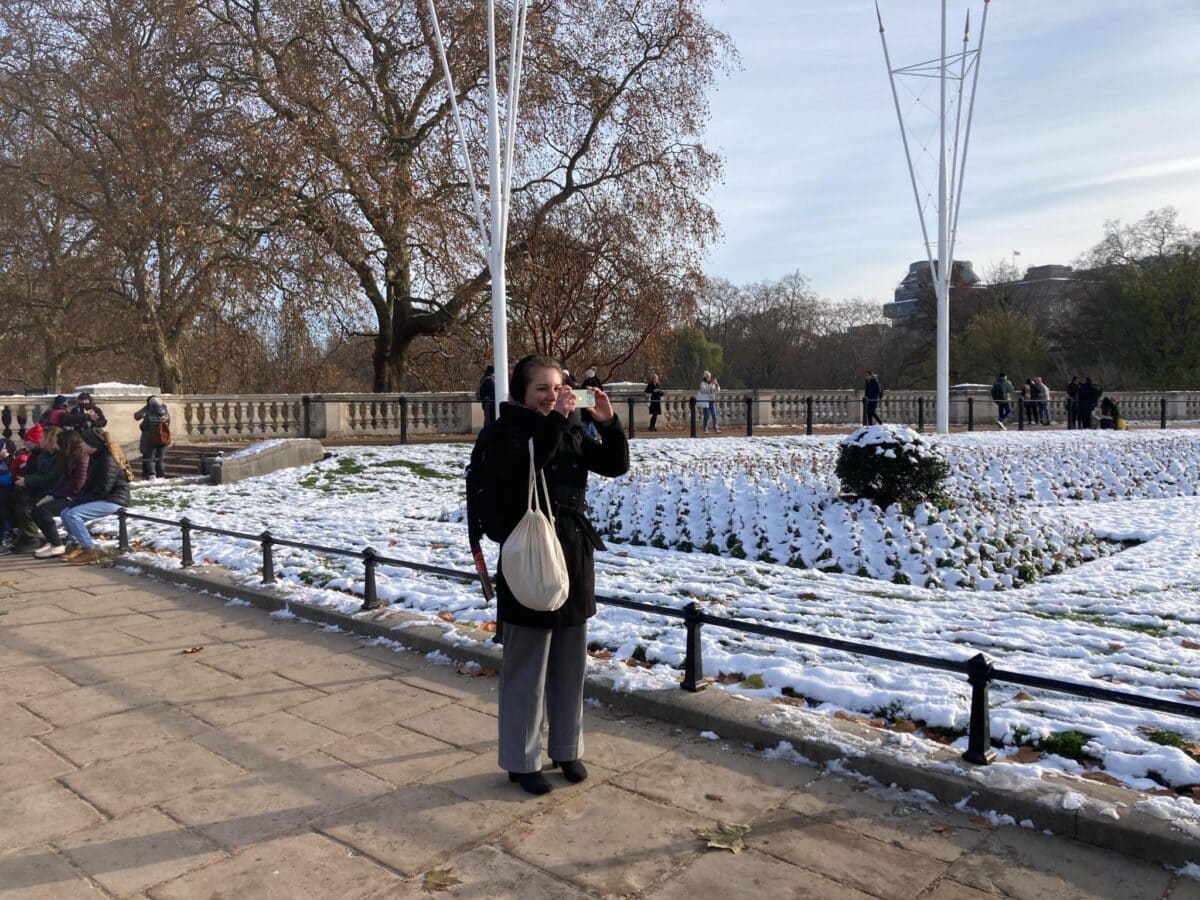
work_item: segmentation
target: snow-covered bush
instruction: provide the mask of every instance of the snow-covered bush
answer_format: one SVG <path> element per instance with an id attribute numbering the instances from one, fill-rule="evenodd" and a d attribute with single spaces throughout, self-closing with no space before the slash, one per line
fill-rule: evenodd
<path id="1" fill-rule="evenodd" d="M 950 469 L 921 435 L 904 426 L 882 425 L 859 428 L 840 443 L 836 472 L 844 493 L 855 499 L 868 499 L 884 509 L 896 503 L 909 512 L 919 503 L 929 503 L 939 507 L 945 505 L 946 497 L 942 484 Z"/>

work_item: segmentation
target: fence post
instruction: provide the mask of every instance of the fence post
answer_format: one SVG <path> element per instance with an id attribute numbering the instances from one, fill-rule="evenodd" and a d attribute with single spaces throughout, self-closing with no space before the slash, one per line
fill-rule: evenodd
<path id="1" fill-rule="evenodd" d="M 697 411 L 696 413 L 697 402 L 695 396 L 689 398 L 690 418 L 690 437 L 695 438 L 697 435 Z"/>
<path id="2" fill-rule="evenodd" d="M 991 749 L 988 691 L 993 674 L 994 662 L 982 652 L 967 661 L 968 673 L 968 680 L 972 688 L 971 710 L 969 726 L 968 748 L 961 757 L 966 761 L 978 765 L 988 765 L 995 757 L 995 753 Z"/>
<path id="3" fill-rule="evenodd" d="M 307 438 L 311 438 L 311 397 L 305 393 L 302 398 L 302 407 L 303 437 Z"/>
<path id="4" fill-rule="evenodd" d="M 1160 398 L 1160 428 L 1165 430 L 1167 426 L 1166 424 L 1167 420 L 1167 398 Z"/>
<path id="5" fill-rule="evenodd" d="M 127 510 L 123 507 L 118 508 L 118 542 L 119 552 L 124 553 L 130 550 L 128 534 Z"/>
<path id="6" fill-rule="evenodd" d="M 753 436 L 753 428 L 752 405 L 753 401 L 750 396 L 746 396 L 744 399 L 746 410 L 746 433 L 748 437 Z"/>
<path id="7" fill-rule="evenodd" d="M 188 517 L 183 517 L 180 521 L 182 546 L 181 549 L 181 565 L 184 567 L 189 567 L 194 565 L 192 552 L 191 535 L 192 526 Z"/>
<path id="8" fill-rule="evenodd" d="M 814 412 L 814 400 L 812 396 L 806 396 L 806 436 L 813 436 Z"/>
<path id="9" fill-rule="evenodd" d="M 974 397 L 967 397 L 967 410 L 968 414 L 967 429 L 969 432 L 974 430 Z"/>
<path id="10" fill-rule="evenodd" d="M 408 399 L 401 395 L 398 399 L 400 423 L 400 443 L 405 446 L 408 443 L 407 412 Z"/>
<path id="11" fill-rule="evenodd" d="M 628 437 L 632 440 L 635 436 L 635 427 L 634 423 L 635 405 L 635 399 L 631 396 L 627 398 L 628 416 Z"/>
<path id="12" fill-rule="evenodd" d="M 272 550 L 273 539 L 269 531 L 265 530 L 261 535 L 262 557 L 262 583 L 267 584 L 271 584 L 275 583 L 275 579 L 273 561 L 273 548 Z"/>
<path id="13" fill-rule="evenodd" d="M 378 599 L 376 585 L 376 553 L 373 548 L 368 547 L 361 552 L 364 565 L 364 600 L 361 610 L 366 611 L 375 609 L 383 605 Z"/>
<path id="14" fill-rule="evenodd" d="M 686 652 L 684 664 L 684 676 L 681 689 L 691 692 L 696 692 L 700 690 L 704 679 L 701 643 L 702 610 L 699 604 L 693 600 L 685 609 L 684 623 L 687 630 L 686 641 Z"/>
<path id="15" fill-rule="evenodd" d="M 917 400 L 918 426 L 918 431 L 919 433 L 924 431 L 925 423 L 925 416 L 924 397 L 918 397 Z"/>
<path id="16" fill-rule="evenodd" d="M 1018 411 L 1018 430 L 1023 432 L 1025 424 L 1024 418 L 1025 404 L 1023 398 L 1017 401 Z"/>

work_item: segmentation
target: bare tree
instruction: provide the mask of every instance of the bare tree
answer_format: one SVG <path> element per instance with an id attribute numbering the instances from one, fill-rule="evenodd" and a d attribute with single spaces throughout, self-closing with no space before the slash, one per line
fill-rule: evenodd
<path id="1" fill-rule="evenodd" d="M 376 391 L 400 388 L 414 342 L 448 332 L 480 315 L 488 282 L 449 116 L 449 106 L 424 0 L 301 0 L 269 5 L 249 0 L 206 0 L 219 39 L 227 49 L 213 75 L 249 120 L 246 158 L 259 160 L 253 176 L 260 184 L 278 185 L 279 201 L 292 220 L 315 238 L 353 274 L 374 316 L 373 371 Z M 531 6 L 514 191 L 515 227 L 509 233 L 515 263 L 535 246 L 543 229 L 570 232 L 572 211 L 594 198 L 624 217 L 629 239 L 662 255 L 674 252 L 676 269 L 694 264 L 696 251 L 715 233 L 715 218 L 702 199 L 719 163 L 698 141 L 706 112 L 704 92 L 729 48 L 726 38 L 706 23 L 696 0 L 543 0 Z M 438 0 L 460 102 L 475 139 L 481 134 L 484 55 L 480 3 Z"/>

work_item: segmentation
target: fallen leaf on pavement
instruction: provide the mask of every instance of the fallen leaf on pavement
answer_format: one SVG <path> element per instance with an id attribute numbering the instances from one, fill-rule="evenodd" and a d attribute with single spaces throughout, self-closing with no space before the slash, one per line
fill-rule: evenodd
<path id="1" fill-rule="evenodd" d="M 495 633 L 497 629 L 497 621 L 490 621 L 481 624 L 477 627 L 486 632 Z"/>
<path id="2" fill-rule="evenodd" d="M 606 660 L 611 659 L 613 654 L 611 650 L 605 649 L 599 649 L 597 650 L 589 650 L 588 655 L 595 659 Z"/>
<path id="3" fill-rule="evenodd" d="M 697 836 L 707 841 L 707 847 L 721 849 L 727 849 L 736 854 L 741 852 L 744 848 L 744 836 L 750 832 L 751 828 L 747 825 L 718 821 L 716 827 L 708 830 L 695 829 Z"/>
<path id="4" fill-rule="evenodd" d="M 1084 779 L 1114 786 L 1121 786 L 1122 782 L 1107 773 L 1099 771 L 1086 771 L 1080 776 Z"/>
<path id="5" fill-rule="evenodd" d="M 771 702 L 776 704 L 793 706 L 798 707 L 804 707 L 807 705 L 803 699 L 792 696 L 775 696 L 770 698 Z"/>
<path id="6" fill-rule="evenodd" d="M 973 816 L 969 819 L 972 823 L 982 828 L 991 829 L 995 826 L 987 819 L 980 816 Z"/>
<path id="7" fill-rule="evenodd" d="M 741 682 L 745 679 L 744 673 L 736 672 L 730 673 L 726 673 L 722 671 L 718 675 L 715 680 L 721 684 L 737 684 Z"/>
<path id="8" fill-rule="evenodd" d="M 183 654 L 193 654 L 198 653 L 204 650 L 204 646 L 195 646 L 188 648 L 184 649 L 180 652 Z"/>
<path id="9" fill-rule="evenodd" d="M 446 611 L 442 611 L 437 614 L 437 617 L 441 620 L 448 622 L 455 622 L 455 617 L 450 612 Z"/>
<path id="10" fill-rule="evenodd" d="M 929 826 L 933 832 L 941 834 L 952 834 L 955 830 L 952 826 L 939 822 L 934 822 Z"/>
<path id="11" fill-rule="evenodd" d="M 1023 691 L 1020 691 L 1014 695 L 1012 699 L 1016 702 L 1021 702 L 1028 701 L 1033 699 L 1030 695 Z"/>
<path id="12" fill-rule="evenodd" d="M 891 727 L 893 731 L 901 733 L 913 733 L 916 729 L 915 723 L 910 720 L 904 719 L 899 719 L 894 722 Z"/>
<path id="13" fill-rule="evenodd" d="M 1123 649 L 1124 645 L 1120 643 L 1116 642 L 1111 642 L 1107 644 L 1109 650 L 1115 652 Z"/>
<path id="14" fill-rule="evenodd" d="M 1200 702 L 1200 691 L 1189 689 L 1183 693 L 1183 699 L 1192 702 Z"/>
<path id="15" fill-rule="evenodd" d="M 461 665 L 456 670 L 458 674 L 465 675 L 471 677 L 492 677 L 498 674 L 497 669 L 477 666 Z"/>
<path id="16" fill-rule="evenodd" d="M 704 795 L 706 799 L 712 802 L 723 803 L 725 799 L 721 795 L 713 793 L 708 793 Z"/>
<path id="17" fill-rule="evenodd" d="M 464 882 L 455 876 L 453 868 L 433 869 L 425 874 L 422 886 L 424 891 L 431 893 L 443 891 Z"/>
<path id="18" fill-rule="evenodd" d="M 1181 640 L 1181 646 L 1186 649 L 1200 650 L 1200 642 L 1194 641 L 1186 638 Z"/>

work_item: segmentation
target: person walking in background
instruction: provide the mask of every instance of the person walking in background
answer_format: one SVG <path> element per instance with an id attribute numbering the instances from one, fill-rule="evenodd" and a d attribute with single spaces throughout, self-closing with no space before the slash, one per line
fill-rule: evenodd
<path id="1" fill-rule="evenodd" d="M 1006 373 L 1002 372 L 997 375 L 996 380 L 991 389 L 991 396 L 997 407 L 997 424 L 1000 430 L 1006 430 L 1005 422 L 1011 413 L 1010 401 L 1014 390 L 1012 383 L 1007 378 Z"/>
<path id="2" fill-rule="evenodd" d="M 1033 420 L 1044 426 L 1049 426 L 1051 422 L 1050 413 L 1050 393 L 1048 387 L 1041 376 L 1037 376 L 1033 380 L 1031 395 L 1034 401 L 1037 418 Z"/>
<path id="3" fill-rule="evenodd" d="M 1078 428 L 1089 429 L 1093 428 L 1093 414 L 1102 394 L 1101 389 L 1094 383 L 1090 377 L 1086 377 L 1078 389 L 1076 397 L 1077 405 L 1077 418 Z"/>
<path id="4" fill-rule="evenodd" d="M 629 470 L 629 444 L 608 397 L 597 389 L 593 414 L 601 436 L 600 443 L 584 437 L 581 428 L 569 421 L 576 402 L 574 391 L 562 385 L 560 364 L 549 356 L 529 356 L 517 363 L 510 384 L 510 394 L 494 427 L 481 434 L 471 458 L 483 465 L 481 482 L 490 486 L 479 511 L 487 534 L 503 546 L 529 507 L 531 467 L 545 475 L 545 504 L 552 509 L 568 575 L 568 593 L 564 605 L 553 611 L 538 611 L 524 606 L 506 583 L 502 565 L 496 579 L 497 617 L 502 625 L 503 651 L 499 687 L 499 766 L 529 794 L 544 794 L 553 788 L 542 772 L 542 722 L 548 718 L 548 750 L 551 761 L 572 784 L 587 779 L 582 732 L 583 689 L 587 662 L 587 622 L 595 613 L 594 550 L 606 548 L 585 513 L 588 472 L 616 478 Z M 540 496 L 544 489 L 536 485 L 531 488 Z"/>
<path id="5" fill-rule="evenodd" d="M 477 389 L 477 399 L 481 404 L 485 426 L 491 424 L 495 419 L 495 370 L 493 365 L 486 365 L 481 380 Z"/>
<path id="6" fill-rule="evenodd" d="M 883 397 L 884 392 L 876 374 L 868 370 L 866 374 L 866 380 L 864 390 L 865 408 L 864 425 L 878 424 L 883 425 L 882 420 L 878 414 L 878 406 Z"/>
<path id="7" fill-rule="evenodd" d="M 645 389 L 648 402 L 648 410 L 650 419 L 648 431 L 657 431 L 656 422 L 661 413 L 661 402 L 664 395 L 660 382 L 659 377 L 656 373 L 652 373 Z"/>
<path id="8" fill-rule="evenodd" d="M 1022 388 L 1022 400 L 1024 417 L 1026 422 L 1033 424 L 1037 422 L 1036 411 L 1036 402 L 1034 396 L 1033 386 L 1034 384 L 1033 379 L 1027 379 Z"/>
<path id="9" fill-rule="evenodd" d="M 1067 426 L 1068 430 L 1075 430 L 1078 426 L 1078 391 L 1083 379 L 1075 375 L 1065 389 L 1067 418 Z"/>
<path id="10" fill-rule="evenodd" d="M 708 433 L 710 416 L 714 433 L 720 433 L 716 403 L 716 396 L 721 390 L 719 383 L 710 371 L 705 370 L 696 395 L 696 403 L 702 407 L 703 432 Z"/>
<path id="11" fill-rule="evenodd" d="M 166 435 L 166 442 L 163 441 L 163 432 L 169 425 L 170 417 L 166 406 L 157 396 L 148 396 L 144 407 L 133 414 L 134 419 L 139 421 L 140 432 L 139 449 L 141 456 L 142 478 L 147 479 L 152 477 L 165 478 L 164 462 L 166 449 L 169 445 L 169 430 Z"/>

